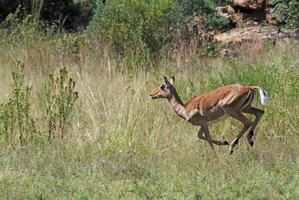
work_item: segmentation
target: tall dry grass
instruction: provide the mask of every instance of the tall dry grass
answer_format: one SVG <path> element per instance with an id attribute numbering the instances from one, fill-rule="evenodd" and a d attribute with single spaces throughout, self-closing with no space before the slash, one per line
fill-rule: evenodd
<path id="1" fill-rule="evenodd" d="M 0 101 L 5 102 L 10 89 L 10 72 L 18 58 L 25 63 L 27 82 L 33 86 L 31 101 L 33 115 L 38 122 L 37 127 L 43 129 L 43 121 L 38 96 L 47 73 L 56 68 L 67 67 L 76 82 L 76 89 L 79 93 L 79 100 L 72 118 L 72 127 L 62 142 L 58 141 L 52 144 L 44 143 L 34 146 L 7 148 L 2 142 L 0 153 L 0 195 L 7 199 L 183 199 L 295 199 L 299 196 L 298 157 L 299 106 L 298 101 L 298 45 L 282 45 L 264 47 L 254 61 L 234 59 L 227 61 L 196 57 L 196 54 L 185 54 L 181 57 L 177 56 L 163 60 L 154 68 L 132 70 L 127 63 L 112 56 L 107 48 L 91 50 L 88 45 L 81 45 L 75 57 L 64 54 L 44 44 L 37 43 L 31 48 L 1 48 L 0 69 L 1 82 Z M 270 96 L 270 105 L 264 108 L 266 112 L 257 128 L 255 146 L 250 148 L 242 138 L 233 155 L 229 156 L 227 147 L 216 147 L 217 159 L 213 155 L 206 141 L 198 140 L 196 135 L 198 128 L 187 123 L 175 115 L 165 101 L 151 101 L 148 93 L 161 82 L 164 75 L 176 75 L 176 86 L 179 93 L 185 101 L 195 95 L 229 83 L 256 84 L 267 90 Z M 212 138 L 232 140 L 236 135 L 241 127 L 237 121 L 230 119 L 211 126 Z M 42 130 L 40 138 L 47 138 Z M 257 100 L 254 105 L 262 107 Z"/>

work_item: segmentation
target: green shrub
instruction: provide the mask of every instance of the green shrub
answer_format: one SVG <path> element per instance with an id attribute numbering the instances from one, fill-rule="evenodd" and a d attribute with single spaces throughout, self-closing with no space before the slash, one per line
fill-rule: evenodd
<path id="1" fill-rule="evenodd" d="M 0 43 L 1 42 L 8 46 L 19 45 L 31 48 L 32 44 L 37 42 L 37 40 L 44 40 L 45 38 L 43 32 L 45 28 L 45 27 L 41 25 L 41 23 L 33 19 L 34 18 L 30 15 L 27 16 L 23 19 L 20 18 L 21 13 L 20 8 L 20 7 L 15 11 L 17 12 L 9 14 L 6 18 L 0 25 L 0 33 L 3 37 L 0 39 Z"/>
<path id="2" fill-rule="evenodd" d="M 75 91 L 75 81 L 71 78 L 69 76 L 68 72 L 66 68 L 61 68 L 58 73 L 51 73 L 48 77 L 44 86 L 44 88 L 40 95 L 40 102 L 44 111 L 45 111 L 47 123 L 46 124 L 46 128 L 48 135 L 48 141 L 51 142 L 55 136 L 59 135 L 62 140 L 67 132 L 70 121 L 70 117 L 74 109 L 74 105 L 78 97 L 78 92 Z"/>
<path id="3" fill-rule="evenodd" d="M 299 28 L 299 1 L 297 0 L 273 0 L 273 3 L 276 4 L 276 9 L 275 11 L 278 17 L 278 23 L 289 28 Z"/>
<path id="4" fill-rule="evenodd" d="M 98 3 L 96 12 L 87 30 L 88 35 L 92 38 L 95 38 L 107 43 L 110 43 L 116 52 L 120 52 L 122 54 L 133 52 L 134 55 L 148 50 L 153 53 L 158 53 L 164 45 L 169 44 L 172 38 L 172 32 L 177 21 L 175 14 L 174 16 L 175 5 L 172 0 L 155 0 L 151 1 L 135 0 L 128 1 L 116 0 L 111 0 L 106 2 L 105 7 L 102 3 Z"/>
<path id="5" fill-rule="evenodd" d="M 206 23 L 205 27 L 206 29 L 211 28 L 221 30 L 229 28 L 230 24 L 229 25 L 229 20 L 217 14 L 214 9 L 215 8 L 215 4 L 213 1 L 209 0 L 174 0 L 176 1 L 180 16 L 181 20 L 181 24 L 185 21 L 192 16 L 201 16 L 205 18 L 206 19 Z"/>
<path id="6" fill-rule="evenodd" d="M 0 105 L 0 139 L 7 145 L 14 145 L 19 144 L 22 146 L 32 143 L 43 137 L 37 138 L 39 132 L 44 131 L 48 133 L 48 141 L 51 142 L 55 138 L 63 139 L 70 124 L 71 115 L 74 111 L 74 105 L 78 98 L 78 92 L 75 91 L 75 81 L 69 77 L 68 72 L 65 68 L 60 69 L 58 73 L 49 74 L 48 78 L 40 95 L 40 103 L 43 109 L 42 111 L 46 119 L 46 123 L 39 123 L 38 130 L 35 125 L 35 121 L 32 116 L 30 110 L 32 106 L 30 99 L 32 87 L 27 85 L 25 81 L 24 64 L 19 61 L 18 60 L 16 68 L 12 73 L 12 91 L 8 101 Z"/>
<path id="7" fill-rule="evenodd" d="M 185 17 L 196 15 L 204 16 L 213 12 L 214 3 L 212 1 L 208 0 L 175 0 L 175 2 L 176 2 L 181 15 Z"/>
<path id="8" fill-rule="evenodd" d="M 12 72 L 12 91 L 9 99 L 7 103 L 2 104 L 0 108 L 0 133 L 4 140 L 7 145 L 12 145 L 17 143 L 17 137 L 21 146 L 26 145 L 30 138 L 31 142 L 36 133 L 35 123 L 30 113 L 30 108 L 31 106 L 29 100 L 31 92 L 31 87 L 26 85 L 25 81 L 24 68 L 24 64 L 18 61 L 17 65 L 16 70 Z"/>
<path id="9" fill-rule="evenodd" d="M 140 60 L 147 59 L 147 55 L 160 55 L 165 50 L 169 50 L 173 43 L 174 39 L 179 40 L 186 38 L 192 35 L 188 27 L 191 18 L 195 15 L 207 18 L 206 29 L 211 28 L 224 29 L 229 26 L 229 21 L 214 12 L 214 3 L 209 0 L 186 0 L 182 1 L 174 0 L 149 1 L 137 0 L 126 1 L 114 0 L 109 0 L 106 4 L 98 3 L 96 12 L 90 24 L 87 29 L 87 33 L 91 39 L 95 39 L 103 44 L 111 44 L 115 52 L 129 57 L 130 60 Z M 180 32 L 180 36 L 176 37 L 178 32 Z"/>
<path id="10" fill-rule="evenodd" d="M 230 27 L 231 29 L 230 20 L 224 17 L 223 17 L 216 13 L 211 13 L 213 14 L 210 14 L 206 16 L 208 23 L 208 28 L 216 29 L 221 30 L 228 30 Z"/>

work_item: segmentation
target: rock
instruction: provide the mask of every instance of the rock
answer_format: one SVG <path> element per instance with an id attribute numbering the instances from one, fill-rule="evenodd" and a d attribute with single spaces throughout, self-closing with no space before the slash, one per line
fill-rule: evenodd
<path id="1" fill-rule="evenodd" d="M 265 1 L 267 0 L 230 0 L 233 6 L 236 7 L 242 8 L 244 9 L 255 10 L 259 10 L 263 8 L 265 4 Z"/>
<path id="2" fill-rule="evenodd" d="M 232 6 L 228 5 L 227 6 L 227 12 L 230 16 L 231 15 L 235 13 L 237 12 L 235 10 Z"/>
<path id="3" fill-rule="evenodd" d="M 269 7 L 265 9 L 265 13 L 268 14 L 274 14 L 275 12 L 275 8 L 271 7 Z"/>
<path id="4" fill-rule="evenodd" d="M 245 14 L 247 13 L 236 13 L 231 16 L 231 17 L 233 21 L 239 22 L 244 20 L 247 15 Z"/>
<path id="5" fill-rule="evenodd" d="M 219 57 L 223 59 L 227 57 L 229 57 L 229 49 L 228 48 L 224 48 L 220 50 L 219 53 Z"/>
<path id="6" fill-rule="evenodd" d="M 228 13 L 228 11 L 227 6 L 223 7 L 216 7 L 216 9 L 215 9 L 218 15 L 219 14 L 221 16 L 229 19 L 230 17 Z"/>
<path id="7" fill-rule="evenodd" d="M 247 20 L 245 24 L 247 26 L 251 26 L 249 27 L 256 25 L 254 20 Z"/>
<path id="8" fill-rule="evenodd" d="M 276 21 L 276 17 L 274 13 L 275 8 L 273 4 L 272 0 L 229 0 L 230 5 L 229 5 L 222 7 L 217 7 L 216 10 L 218 14 L 229 19 L 232 22 L 238 27 L 250 26 L 257 25 L 264 22 L 275 25 Z"/>
<path id="9" fill-rule="evenodd" d="M 225 14 L 223 13 L 227 14 L 228 12 L 227 6 L 223 7 L 217 7 L 215 8 L 216 12 L 220 15 Z"/>
<path id="10" fill-rule="evenodd" d="M 239 44 L 245 41 L 254 41 L 258 39 L 264 41 L 274 40 L 288 38 L 292 38 L 296 39 L 297 36 L 298 38 L 298 33 L 295 32 L 290 30 L 285 29 L 281 30 L 274 26 L 261 26 L 257 25 L 259 26 L 240 28 L 236 28 L 224 33 L 214 35 L 214 37 L 215 41 L 220 42 L 224 44 Z"/>
<path id="11" fill-rule="evenodd" d="M 243 27 L 245 23 L 244 23 L 246 18 L 249 16 L 245 13 L 235 13 L 231 15 L 231 19 L 236 25 L 236 27 Z"/>
<path id="12" fill-rule="evenodd" d="M 266 0 L 266 6 L 274 6 L 273 0 Z"/>
<path id="13" fill-rule="evenodd" d="M 215 9 L 218 14 L 225 17 L 229 17 L 228 16 L 233 14 L 237 12 L 235 10 L 232 6 L 228 5 L 227 6 L 221 7 L 216 7 Z"/>
<path id="14" fill-rule="evenodd" d="M 266 14 L 266 23 L 275 25 L 277 22 L 276 20 L 277 18 L 276 14 L 272 13 L 270 14 Z"/>

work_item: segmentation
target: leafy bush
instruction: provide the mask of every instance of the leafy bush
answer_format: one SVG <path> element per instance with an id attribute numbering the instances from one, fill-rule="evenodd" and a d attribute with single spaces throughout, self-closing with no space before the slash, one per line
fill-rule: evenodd
<path id="1" fill-rule="evenodd" d="M 224 17 L 223 17 L 216 13 L 211 13 L 213 14 L 210 14 L 206 16 L 208 20 L 208 28 L 211 28 L 221 30 L 226 30 L 230 28 L 231 28 L 230 20 Z"/>
<path id="2" fill-rule="evenodd" d="M 46 28 L 42 26 L 40 22 L 33 19 L 31 15 L 29 15 L 23 19 L 19 18 L 21 14 L 20 7 L 13 13 L 9 14 L 6 18 L 0 25 L 0 32 L 4 37 L 1 38 L 0 41 L 9 46 L 16 45 L 22 45 L 26 47 L 29 47 L 39 39 L 42 40 L 44 39 L 43 29 Z"/>
<path id="3" fill-rule="evenodd" d="M 220 30 L 229 28 L 229 20 L 219 15 L 214 11 L 215 5 L 214 1 L 208 0 L 175 0 L 177 4 L 179 12 L 181 19 L 181 21 L 185 21 L 185 19 L 187 19 L 191 16 L 201 16 L 205 18 L 207 22 L 206 24 L 206 28 L 212 28 Z"/>
<path id="4" fill-rule="evenodd" d="M 285 26 L 289 28 L 299 28 L 299 1 L 297 0 L 273 0 L 273 3 L 276 4 L 276 11 L 275 11 L 278 16 L 278 23 Z"/>
<path id="5" fill-rule="evenodd" d="M 208 0 L 175 0 L 176 2 L 181 15 L 184 17 L 192 16 L 195 15 L 199 15 L 203 16 L 207 14 L 209 14 L 213 12 L 214 3 L 212 1 Z"/>
<path id="6" fill-rule="evenodd" d="M 98 3 L 96 12 L 87 30 L 87 34 L 93 39 L 97 39 L 106 44 L 111 44 L 115 52 L 125 55 L 133 55 L 133 57 L 146 58 L 147 52 L 153 55 L 160 55 L 163 49 L 169 49 L 175 37 L 178 40 L 186 38 L 192 35 L 188 29 L 188 25 L 192 16 L 204 16 L 207 20 L 206 29 L 211 28 L 223 29 L 229 27 L 229 21 L 218 15 L 213 11 L 214 3 L 209 0 L 186 0 L 182 1 L 174 0 L 149 1 L 137 0 L 128 1 L 110 0 L 106 4 Z M 180 36 L 176 37 L 178 32 L 180 32 Z"/>
<path id="7" fill-rule="evenodd" d="M 177 21 L 175 14 L 175 3 L 171 0 L 155 0 L 151 1 L 135 0 L 130 1 L 114 0 L 106 1 L 105 7 L 102 3 L 98 3 L 97 9 L 93 18 L 87 30 L 89 36 L 95 37 L 100 40 L 111 44 L 115 51 L 124 54 L 132 52 L 135 53 L 143 52 L 148 49 L 152 52 L 159 53 L 160 49 L 171 41 L 173 31 Z"/>

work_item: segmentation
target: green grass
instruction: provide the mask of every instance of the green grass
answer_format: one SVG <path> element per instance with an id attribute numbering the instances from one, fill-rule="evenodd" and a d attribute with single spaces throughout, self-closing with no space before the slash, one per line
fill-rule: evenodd
<path id="1" fill-rule="evenodd" d="M 45 48 L 19 49 L 1 49 L 0 68 L 1 102 L 5 102 L 10 89 L 10 71 L 13 67 L 17 58 L 25 62 L 27 82 L 33 86 L 31 101 L 32 114 L 37 121 L 37 127 L 40 131 L 40 140 L 45 142 L 33 143 L 25 147 L 9 146 L 0 140 L 0 198 L 5 199 L 272 199 L 296 199 L 299 195 L 299 120 L 298 115 L 299 111 L 298 96 L 299 92 L 298 71 L 298 45 L 281 45 L 274 47 L 266 47 L 255 62 L 250 57 L 245 61 L 225 61 L 218 59 L 177 56 L 173 59 L 164 60 L 155 69 L 141 70 L 126 70 L 126 64 L 117 62 L 104 53 L 90 53 L 87 48 L 82 50 L 82 58 L 79 63 L 72 59 Z M 205 92 L 222 85 L 236 82 L 261 86 L 269 92 L 270 104 L 264 108 L 266 112 L 257 128 L 254 147 L 250 148 L 243 137 L 233 155 L 228 155 L 228 147 L 216 146 L 217 159 L 206 141 L 198 140 L 196 135 L 198 128 L 187 123 L 175 115 L 164 100 L 151 101 L 149 97 L 150 91 L 161 83 L 163 75 L 176 75 L 176 86 L 183 99 L 187 100 L 198 93 Z M 46 143 L 47 134 L 43 129 L 45 125 L 42 112 L 40 108 L 38 95 L 47 72 L 61 66 L 67 66 L 77 83 L 76 90 L 80 93 L 76 111 L 72 117 L 72 126 L 63 141 L 57 140 L 51 144 Z M 211 126 L 212 138 L 232 140 L 237 134 L 241 126 L 237 121 L 229 119 Z M 262 108 L 258 100 L 255 105 Z"/>

